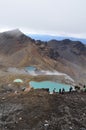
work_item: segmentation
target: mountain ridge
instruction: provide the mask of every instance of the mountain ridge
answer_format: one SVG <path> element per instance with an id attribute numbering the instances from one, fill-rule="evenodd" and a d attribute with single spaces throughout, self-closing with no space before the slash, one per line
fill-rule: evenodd
<path id="1" fill-rule="evenodd" d="M 86 44 L 86 39 L 84 38 L 80 38 L 68 36 L 64 36 L 54 35 L 49 35 L 45 34 L 47 35 L 41 34 L 26 34 L 26 35 L 31 37 L 32 39 L 39 40 L 47 42 L 53 39 L 55 39 L 59 41 L 66 39 L 69 39 L 73 41 L 79 41 L 83 43 L 84 44 Z"/>

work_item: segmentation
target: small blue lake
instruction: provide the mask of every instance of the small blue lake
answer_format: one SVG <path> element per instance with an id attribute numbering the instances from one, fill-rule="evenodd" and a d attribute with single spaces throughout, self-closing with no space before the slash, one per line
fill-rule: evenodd
<path id="1" fill-rule="evenodd" d="M 49 91 L 52 92 L 53 92 L 54 87 L 56 90 L 54 91 L 59 92 L 59 89 L 63 89 L 64 88 L 66 92 L 69 91 L 70 85 L 63 84 L 55 82 L 50 81 L 46 81 L 40 82 L 31 81 L 30 84 L 30 86 L 34 88 L 35 89 L 48 88 L 49 88 Z M 73 87 L 73 89 L 74 89 L 74 88 Z"/>
<path id="2" fill-rule="evenodd" d="M 36 69 L 37 68 L 33 66 L 29 66 L 24 68 L 26 69 L 24 70 L 31 72 L 31 71 L 35 71 Z"/>

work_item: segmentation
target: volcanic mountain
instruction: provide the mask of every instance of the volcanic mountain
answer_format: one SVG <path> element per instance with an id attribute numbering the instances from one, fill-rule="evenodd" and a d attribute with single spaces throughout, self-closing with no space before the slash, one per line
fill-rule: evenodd
<path id="1" fill-rule="evenodd" d="M 21 32 L 21 31 L 17 29 L 15 30 L 9 31 L 1 33 L 0 34 L 0 66 L 3 67 L 23 67 L 31 65 L 34 65 L 41 69 L 50 70 L 54 70 L 65 73 L 69 75 L 76 81 L 79 83 L 85 84 L 86 82 L 86 47 L 85 45 L 78 41 L 72 41 L 68 39 L 62 40 L 63 41 L 52 40 L 48 42 L 43 42 L 39 40 L 35 41 L 36 40 L 32 39 Z"/>

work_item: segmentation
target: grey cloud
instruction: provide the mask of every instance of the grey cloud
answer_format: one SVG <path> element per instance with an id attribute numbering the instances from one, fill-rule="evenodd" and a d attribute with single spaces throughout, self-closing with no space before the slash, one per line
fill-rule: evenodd
<path id="1" fill-rule="evenodd" d="M 50 32 L 49 31 L 52 33 L 57 32 L 77 33 L 86 33 L 86 25 L 85 27 L 86 19 L 86 0 L 0 0 L 0 28 L 4 28 L 5 26 L 17 28 L 27 28 L 29 31 L 29 28 L 36 31 Z"/>

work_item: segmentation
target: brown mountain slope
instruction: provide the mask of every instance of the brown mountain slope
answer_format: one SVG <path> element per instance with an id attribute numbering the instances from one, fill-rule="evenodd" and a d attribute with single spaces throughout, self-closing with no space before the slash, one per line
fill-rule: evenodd
<path id="1" fill-rule="evenodd" d="M 13 31 L 8 31 L 0 34 L 0 66 L 13 67 L 11 66 L 19 67 L 33 65 L 37 65 L 42 67 L 45 68 L 48 66 L 47 60 L 43 57 L 40 54 L 38 50 L 39 50 L 38 46 L 35 44 L 35 40 L 32 39 L 23 34 L 21 31 L 17 30 L 11 30 Z"/>
<path id="2" fill-rule="evenodd" d="M 50 40 L 52 41 L 46 42 L 36 41 L 25 35 L 20 31 L 18 30 L 15 30 L 6 32 L 0 34 L 0 66 L 13 67 L 11 66 L 19 67 L 33 65 L 35 65 L 40 68 L 45 69 L 49 69 L 53 70 L 54 69 L 58 71 L 63 72 L 69 75 L 74 79 L 79 82 L 86 83 L 86 46 L 84 45 L 80 42 L 74 42 L 67 39 L 62 41 Z"/>
<path id="3" fill-rule="evenodd" d="M 17 51 L 18 51 L 23 48 L 27 46 L 27 43 L 29 43 L 33 41 L 35 41 L 30 38 L 26 36 L 20 31 L 17 29 L 16 30 L 10 31 L 5 32 L 0 34 L 0 54 L 5 54 L 3 55 L 7 54 L 5 55 L 10 55 L 16 52 Z"/>
<path id="4" fill-rule="evenodd" d="M 43 43 L 39 44 L 39 40 L 37 44 L 38 45 L 40 49 L 40 53 L 44 56 L 46 56 L 53 60 L 53 68 L 57 70 L 68 74 L 73 78 L 77 79 L 77 81 L 84 82 L 86 83 L 85 81 L 86 77 L 86 46 L 80 42 L 76 41 L 78 42 L 71 41 L 67 39 L 66 39 L 62 41 L 60 41 L 52 40 L 44 44 Z"/>

